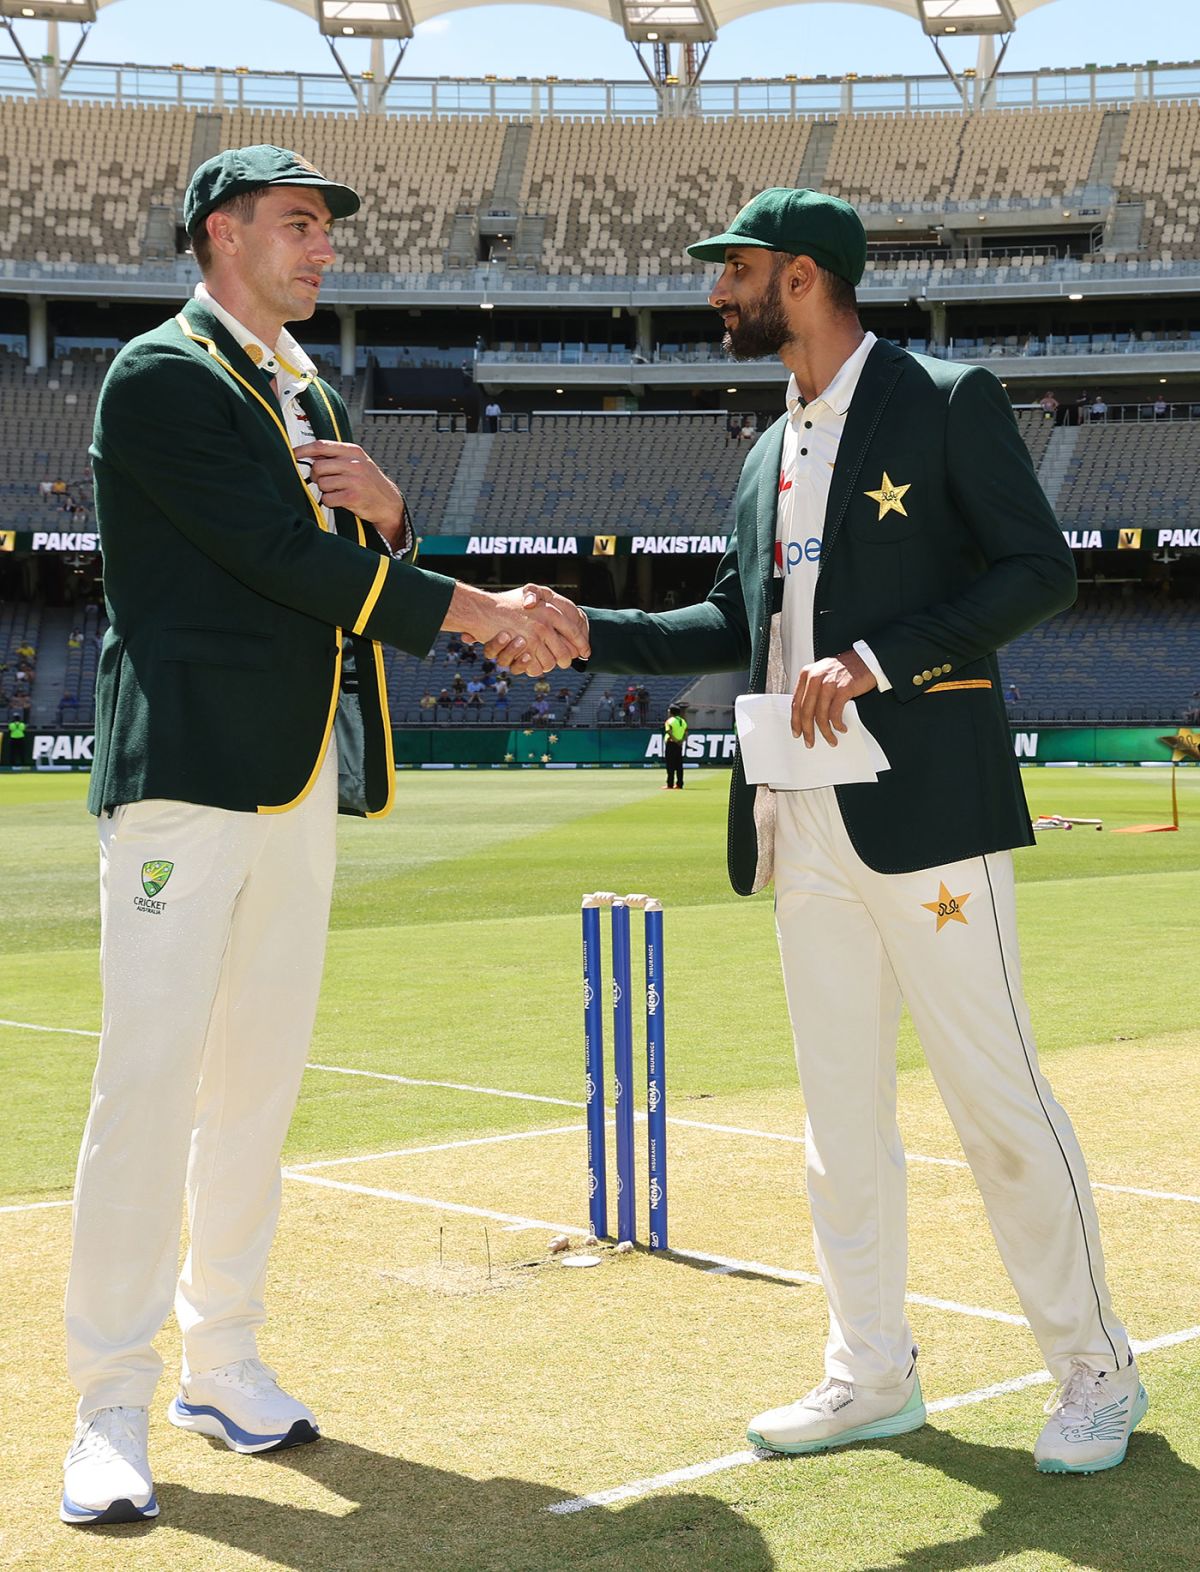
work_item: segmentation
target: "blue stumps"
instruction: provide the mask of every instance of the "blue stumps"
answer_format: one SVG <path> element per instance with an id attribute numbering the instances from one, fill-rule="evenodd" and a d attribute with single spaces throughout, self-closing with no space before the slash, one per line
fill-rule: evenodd
<path id="1" fill-rule="evenodd" d="M 666 1122 L 666 1086 L 663 964 L 663 912 L 657 901 L 648 901 L 644 913 L 645 935 L 649 1215 L 649 1247 L 652 1251 L 668 1249 Z"/>
<path id="2" fill-rule="evenodd" d="M 600 910 L 596 896 L 584 896 L 582 906 L 582 942 L 585 1051 L 585 1082 L 589 1215 L 591 1231 L 599 1239 L 608 1235 L 607 1208 L 603 1028 L 603 1002 L 601 997 Z"/>
<path id="3" fill-rule="evenodd" d="M 628 906 L 618 898 L 612 905 L 611 936 L 613 996 L 614 1113 L 616 1128 L 617 1204 L 617 1242 L 636 1240 L 636 1192 L 634 1164 L 633 1035 L 631 981 L 630 920 Z"/>

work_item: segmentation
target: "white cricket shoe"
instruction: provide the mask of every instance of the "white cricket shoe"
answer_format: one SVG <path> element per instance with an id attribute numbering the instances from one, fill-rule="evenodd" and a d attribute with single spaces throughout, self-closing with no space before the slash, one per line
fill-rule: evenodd
<path id="1" fill-rule="evenodd" d="M 220 1440 L 239 1454 L 279 1450 L 319 1439 L 319 1427 L 311 1410 L 280 1388 L 274 1372 L 256 1358 L 242 1360 L 196 1375 L 189 1375 L 181 1384 L 179 1394 L 169 1406 L 167 1417 L 173 1425 Z"/>
<path id="2" fill-rule="evenodd" d="M 64 1487 L 59 1513 L 63 1522 L 82 1526 L 126 1523 L 156 1517 L 159 1512 L 148 1461 L 148 1409 L 117 1406 L 104 1408 L 77 1423 L 74 1439 L 64 1461 Z"/>
<path id="3" fill-rule="evenodd" d="M 1125 1368 L 1115 1373 L 1097 1371 L 1082 1360 L 1073 1360 L 1068 1378 L 1045 1407 L 1050 1416 L 1035 1443 L 1035 1464 L 1038 1471 L 1060 1473 L 1091 1473 L 1115 1467 L 1124 1460 L 1130 1434 L 1148 1411 L 1148 1398 L 1131 1355 Z"/>
<path id="4" fill-rule="evenodd" d="M 917 1429 L 925 1423 L 926 1413 L 916 1369 L 916 1352 L 914 1348 L 913 1363 L 902 1382 L 885 1388 L 867 1388 L 830 1376 L 798 1402 L 765 1412 L 750 1420 L 748 1438 L 757 1445 L 783 1453 L 804 1454 L 861 1441 L 892 1437 Z"/>

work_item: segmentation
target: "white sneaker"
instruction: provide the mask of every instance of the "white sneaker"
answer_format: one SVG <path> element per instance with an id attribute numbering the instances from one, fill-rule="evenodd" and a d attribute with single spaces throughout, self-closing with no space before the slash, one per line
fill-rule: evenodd
<path id="1" fill-rule="evenodd" d="M 156 1517 L 159 1513 L 147 1457 L 148 1409 L 121 1406 L 104 1408 L 77 1424 L 74 1439 L 64 1461 L 64 1485 L 59 1514 L 63 1522 L 79 1525 L 116 1524 Z"/>
<path id="2" fill-rule="evenodd" d="M 902 1383 L 884 1388 L 865 1388 L 831 1376 L 798 1402 L 762 1413 L 751 1420 L 747 1435 L 754 1444 L 782 1453 L 801 1454 L 820 1451 L 854 1442 L 897 1436 L 918 1428 L 925 1423 L 926 1413 L 916 1369 L 916 1352 L 914 1348 L 913 1363 Z"/>
<path id="3" fill-rule="evenodd" d="M 280 1388 L 274 1372 L 255 1357 L 187 1377 L 167 1411 L 171 1424 L 218 1439 L 238 1453 L 253 1453 L 286 1448 L 318 1439 L 320 1431 L 312 1411 Z"/>
<path id="4" fill-rule="evenodd" d="M 1035 1443 L 1035 1464 L 1038 1471 L 1061 1473 L 1090 1473 L 1115 1467 L 1125 1459 L 1129 1436 L 1148 1410 L 1148 1398 L 1131 1355 L 1128 1365 L 1116 1373 L 1099 1372 L 1081 1360 L 1072 1360 L 1070 1375 L 1045 1407 L 1050 1416 Z"/>

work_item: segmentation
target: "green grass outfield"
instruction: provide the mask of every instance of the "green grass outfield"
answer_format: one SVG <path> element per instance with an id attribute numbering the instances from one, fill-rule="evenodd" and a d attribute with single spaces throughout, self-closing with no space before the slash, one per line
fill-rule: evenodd
<path id="1" fill-rule="evenodd" d="M 812 1289 L 786 1339 L 777 1334 L 780 1288 L 708 1277 L 637 1257 L 627 1280 L 650 1325 L 616 1317 L 597 1370 L 580 1368 L 605 1317 L 571 1310 L 556 1285 L 604 1274 L 562 1273 L 524 1310 L 514 1288 L 503 1323 L 468 1294 L 406 1298 L 403 1344 L 436 1345 L 445 1383 L 399 1439 L 379 1440 L 371 1391 L 395 1349 L 372 1339 L 387 1314 L 378 1285 L 356 1300 L 356 1273 L 385 1235 L 393 1274 L 425 1270 L 439 1222 L 389 1202 L 309 1190 L 285 1206 L 271 1337 L 295 1387 L 297 1340 L 334 1416 L 330 1441 L 274 1465 L 237 1459 L 153 1430 L 169 1466 L 161 1527 L 81 1537 L 53 1523 L 54 1469 L 70 1431 L 58 1350 L 65 1210 L 0 1215 L 0 1324 L 19 1327 L 22 1354 L 0 1385 L 10 1416 L 0 1455 L 29 1485 L 21 1510 L 0 1525 L 0 1567 L 343 1568 L 779 1568 L 807 1572 L 998 1567 L 1008 1572 L 1178 1572 L 1193 1564 L 1200 1511 L 1200 1341 L 1146 1356 L 1154 1406 L 1124 1468 L 1106 1479 L 1041 1480 L 1028 1460 L 1044 1388 L 942 1413 L 920 1434 L 883 1446 L 721 1473 L 617 1506 L 551 1519 L 546 1502 L 737 1451 L 752 1408 L 798 1395 L 819 1375 L 823 1313 Z M 768 897 L 740 901 L 724 880 L 726 773 L 691 770 L 684 793 L 661 793 L 658 772 L 454 772 L 400 774 L 395 812 L 381 824 L 341 821 L 339 870 L 313 1065 L 288 1140 L 289 1165 L 577 1124 L 582 1115 L 563 1106 L 406 1083 L 444 1081 L 575 1101 L 583 1090 L 578 899 L 584 889 L 651 890 L 665 901 L 669 1106 L 690 1118 L 795 1130 L 800 1113 Z M 1165 770 L 1026 770 L 1033 811 L 1103 817 L 1106 829 L 1051 833 L 1017 858 L 1025 978 L 1044 1064 L 1080 1120 L 1094 1173 L 1113 1183 L 1196 1194 L 1194 1130 L 1200 1122 L 1195 1016 L 1200 770 L 1179 771 L 1181 834 L 1112 835 L 1115 826 L 1170 819 Z M 0 1110 L 0 1205 L 69 1197 L 100 1017 L 95 826 L 84 810 L 83 776 L 0 777 L 0 1019 Z M 737 1253 L 739 1207 L 765 1234 L 753 1259 L 810 1268 L 796 1147 L 739 1170 L 683 1144 L 671 1175 L 676 1245 Z M 1158 1337 L 1200 1321 L 1200 1205 L 1113 1200 L 1102 1219 L 1136 1336 Z M 540 1218 L 586 1221 L 579 1153 L 539 1169 L 534 1140 L 472 1148 L 488 1158 L 422 1156 L 424 1194 Z M 914 1269 L 925 1293 L 1014 1308 L 969 1188 L 934 1191 L 929 1170 L 913 1169 Z M 1027 1332 L 943 1317 L 918 1331 L 931 1359 L 927 1399 L 1033 1372 L 1040 1360 Z M 906 1025 L 900 1051 L 902 1090 L 926 1149 L 944 1133 L 918 1046 Z M 484 1430 L 449 1444 L 446 1408 L 472 1407 L 496 1362 L 524 1371 Z M 490 1240 L 505 1270 L 544 1244 L 528 1232 Z M 365 1164 L 331 1171 L 366 1185 L 412 1187 L 406 1175 Z M 549 1407 L 520 1446 L 522 1391 Z M 401 1517 L 381 1510 L 406 1456 Z M 941 1218 L 963 1241 L 939 1261 Z M 626 1343 L 643 1385 L 619 1382 Z M 455 1248 L 473 1263 L 476 1244 L 461 1224 Z M 335 1074 L 335 1069 L 383 1072 L 405 1082 Z M 768 1198 L 781 1203 L 773 1255 Z M 1171 1284 L 1155 1281 L 1155 1259 L 1171 1262 Z M 346 1321 L 338 1324 L 336 1286 L 346 1283 Z M 39 1436 L 36 1467 L 24 1442 L 31 1424 Z M 329 1217 L 318 1248 L 305 1230 Z"/>

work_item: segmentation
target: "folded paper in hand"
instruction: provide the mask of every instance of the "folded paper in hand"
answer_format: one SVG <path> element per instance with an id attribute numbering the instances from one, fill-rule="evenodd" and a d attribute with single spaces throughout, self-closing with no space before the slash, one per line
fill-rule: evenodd
<path id="1" fill-rule="evenodd" d="M 877 781 L 879 771 L 891 767 L 882 748 L 860 720 L 854 702 L 849 700 L 842 713 L 847 732 L 838 734 L 837 746 L 831 746 L 817 731 L 812 749 L 791 734 L 791 694 L 738 695 L 735 702 L 735 722 L 747 783 L 765 783 L 778 790 L 812 789 L 824 786 Z"/>

